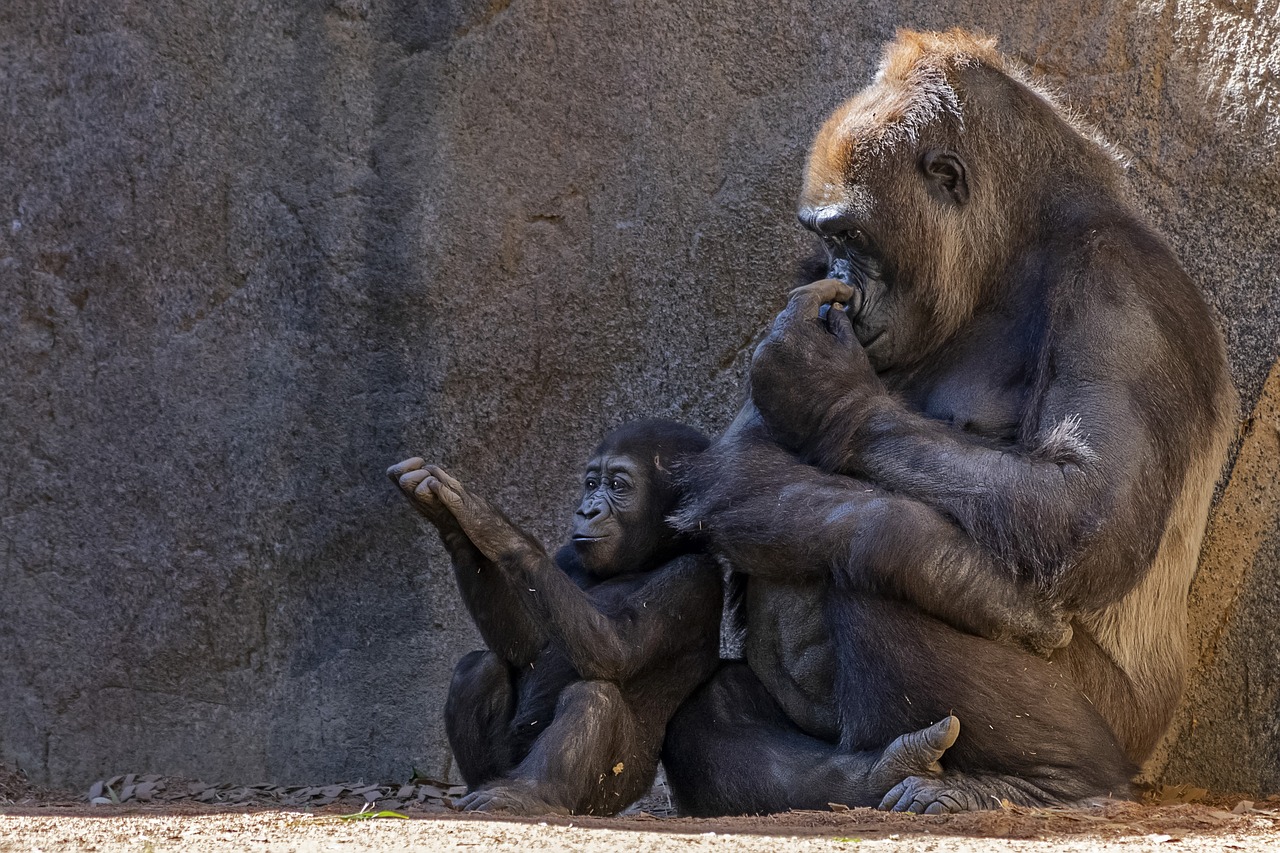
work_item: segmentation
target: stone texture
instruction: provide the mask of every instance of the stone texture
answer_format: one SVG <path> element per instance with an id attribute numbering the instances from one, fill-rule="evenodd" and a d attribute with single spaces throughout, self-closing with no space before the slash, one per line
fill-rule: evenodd
<path id="1" fill-rule="evenodd" d="M 440 459 L 549 541 L 561 535 L 580 457 L 608 427 L 637 414 L 671 415 L 714 430 L 733 412 L 748 345 L 790 287 L 792 260 L 807 243 L 791 213 L 806 143 L 823 115 L 866 80 L 894 27 L 980 26 L 1042 72 L 1131 159 L 1135 196 L 1169 237 L 1224 319 L 1235 376 L 1250 407 L 1280 349 L 1280 232 L 1274 226 L 1280 195 L 1280 30 L 1275 2 L 873 2 L 635 4 L 512 0 L 176 2 L 7 0 L 0 12 L 0 404 L 0 758 L 43 782 L 81 784 L 128 770 L 243 782 L 407 778 L 411 764 L 436 777 L 450 770 L 438 716 L 453 659 L 476 645 L 440 549 L 382 479 L 382 468 L 412 452 Z M 1175 747 L 1170 771 L 1238 787 L 1280 787 L 1275 755 L 1277 558 L 1273 537 L 1245 574 L 1212 688 L 1240 708 L 1256 754 L 1245 757 L 1238 741 L 1189 737 Z"/>

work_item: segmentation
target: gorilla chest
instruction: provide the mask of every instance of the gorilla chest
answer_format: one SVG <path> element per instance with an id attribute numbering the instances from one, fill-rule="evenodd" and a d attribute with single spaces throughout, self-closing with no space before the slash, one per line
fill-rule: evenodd
<path id="1" fill-rule="evenodd" d="M 1033 373 L 1021 353 L 984 335 L 951 347 L 929 367 L 908 377 L 888 383 L 914 408 L 930 418 L 945 422 L 965 431 L 1004 442 L 1015 440 L 1030 393 Z"/>

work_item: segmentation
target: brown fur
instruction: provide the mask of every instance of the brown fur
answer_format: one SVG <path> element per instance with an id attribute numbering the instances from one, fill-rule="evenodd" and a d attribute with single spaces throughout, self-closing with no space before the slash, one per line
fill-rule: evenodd
<path id="1" fill-rule="evenodd" d="M 1008 173 L 1041 175 L 1054 172 L 1065 161 L 1073 171 L 1084 169 L 1110 191 L 1118 186 L 1121 173 L 1111 150 L 1043 88 L 1033 83 L 1023 68 L 995 51 L 995 40 L 956 30 L 941 34 L 903 31 L 886 47 L 874 82 L 835 111 L 820 130 L 811 148 L 801 197 L 802 206 L 842 205 L 861 210 L 866 218 L 884 223 L 879 236 L 891 255 L 922 259 L 920 268 L 895 271 L 899 280 L 910 282 L 928 303 L 936 323 L 934 345 L 942 345 L 992 294 L 991 286 L 1014 252 L 1028 241 L 1018 224 L 1032 222 L 1039 200 L 1001 178 Z M 965 156 L 973 170 L 968 179 L 979 188 L 974 197 L 982 213 L 963 217 L 927 202 L 919 183 L 900 181 L 898 176 L 915 169 L 917 150 L 928 144 L 950 147 Z M 907 250 L 927 241 L 935 249 L 927 254 Z"/>
<path id="2" fill-rule="evenodd" d="M 1014 61 L 998 53 L 994 39 L 956 30 L 943 33 L 902 32 L 886 47 L 874 82 L 834 112 L 817 134 L 809 156 L 800 205 L 851 209 L 876 227 L 875 237 L 889 258 L 908 259 L 892 275 L 926 305 L 931 329 L 918 345 L 920 359 L 943 346 L 986 306 L 1006 295 L 1000 289 L 1055 198 L 1077 194 L 1102 198 L 1124 210 L 1121 168 L 1112 149 Z M 1131 590 L 1118 600 L 1075 616 L 1078 640 L 1056 656 L 1113 727 L 1133 761 L 1146 759 L 1167 725 L 1182 689 L 1185 669 L 1187 591 L 1195 569 L 1213 488 L 1235 425 L 1236 399 L 1223 370 L 1211 403 L 1187 429 L 1197 437 L 1195 451 L 1177 463 L 1185 468 L 1155 558 Z M 954 149 L 967 162 L 974 201 L 962 212 L 928 202 L 920 181 L 900 178 L 916 172 L 919 152 L 932 146 Z M 1092 450 L 1077 418 L 1041 425 L 1029 422 L 1038 436 L 1024 436 L 1035 458 L 1091 460 Z M 1219 337 L 1204 341 L 1207 353 L 1225 364 Z"/>

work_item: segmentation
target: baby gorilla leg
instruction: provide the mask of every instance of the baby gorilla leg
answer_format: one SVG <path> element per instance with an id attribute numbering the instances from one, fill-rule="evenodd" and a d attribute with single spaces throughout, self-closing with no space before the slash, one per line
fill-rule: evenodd
<path id="1" fill-rule="evenodd" d="M 572 684 L 561 694 L 553 724 L 539 737 L 525 759 L 506 777 L 469 794 L 457 803 L 466 811 L 494 811 L 526 815 L 549 814 L 616 814 L 644 794 L 653 783 L 661 731 L 647 732 L 623 699 L 616 686 L 609 682 L 583 681 Z"/>
<path id="2" fill-rule="evenodd" d="M 455 668 L 445 705 L 445 722 L 447 736 L 460 772 L 468 787 L 473 789 L 508 773 L 521 756 L 515 754 L 510 724 L 514 712 L 515 698 L 510 667 L 493 652 L 475 651 L 464 656 Z"/>

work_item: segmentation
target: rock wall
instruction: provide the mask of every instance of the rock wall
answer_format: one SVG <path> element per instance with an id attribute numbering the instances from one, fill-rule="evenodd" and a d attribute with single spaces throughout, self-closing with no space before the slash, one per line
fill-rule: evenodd
<path id="1" fill-rule="evenodd" d="M 579 460 L 607 428 L 633 415 L 668 415 L 714 430 L 732 414 L 750 340 L 780 305 L 805 240 L 792 217 L 804 149 L 823 115 L 866 81 L 894 28 L 981 27 L 1035 67 L 1129 156 L 1136 197 L 1173 242 L 1223 318 L 1237 380 L 1250 407 L 1279 352 L 1280 40 L 1276 2 L 872 2 L 640 4 L 521 0 L 259 0 L 255 3 L 9 0 L 0 7 L 0 448 L 0 762 L 23 766 L 36 781 L 78 784 L 128 769 L 251 782 L 406 777 L 411 766 L 443 777 L 451 770 L 438 716 L 453 659 L 479 643 L 461 608 L 442 552 L 382 478 L 382 468 L 412 452 L 443 461 L 548 541 L 562 536 Z M 1280 524 L 1272 512 L 1264 542 L 1228 597 L 1212 690 L 1240 713 L 1173 744 L 1168 772 L 1240 789 L 1279 788 L 1276 678 Z"/>

